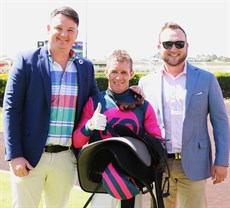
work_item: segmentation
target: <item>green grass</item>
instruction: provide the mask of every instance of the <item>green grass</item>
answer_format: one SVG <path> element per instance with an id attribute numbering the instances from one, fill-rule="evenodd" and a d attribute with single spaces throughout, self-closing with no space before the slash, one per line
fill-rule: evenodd
<path id="1" fill-rule="evenodd" d="M 3 208 L 10 208 L 11 206 L 11 194 L 10 181 L 10 177 L 8 172 L 6 172 L 0 171 L 0 207 Z M 74 188 L 71 193 L 68 205 L 68 208 L 82 208 L 88 198 L 91 194 L 89 193 L 84 192 L 77 188 Z M 43 198 L 40 203 L 39 208 L 42 208 L 43 200 Z"/>
<path id="2" fill-rule="evenodd" d="M 3 208 L 7 208 L 11 207 L 10 201 L 11 202 L 10 184 L 10 180 L 9 173 L 1 172 L 0 173 L 0 206 Z"/>

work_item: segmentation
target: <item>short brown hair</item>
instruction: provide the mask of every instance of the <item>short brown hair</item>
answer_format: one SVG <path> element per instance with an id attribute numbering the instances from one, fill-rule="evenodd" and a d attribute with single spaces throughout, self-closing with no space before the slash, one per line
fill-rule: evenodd
<path id="1" fill-rule="evenodd" d="M 161 29 L 159 35 L 159 41 L 160 43 L 160 38 L 161 34 L 164 30 L 168 28 L 171 29 L 175 30 L 176 29 L 180 29 L 185 35 L 185 40 L 187 40 L 187 35 L 183 28 L 178 24 L 173 22 L 166 22 Z"/>
<path id="2" fill-rule="evenodd" d="M 50 17 L 51 18 L 55 17 L 56 15 L 61 14 L 66 16 L 73 20 L 77 25 L 78 27 L 79 25 L 79 17 L 77 12 L 73 9 L 71 7 L 63 6 L 64 7 L 57 8 L 51 12 Z"/>
<path id="3" fill-rule="evenodd" d="M 114 50 L 112 54 L 111 54 L 107 60 L 107 63 L 106 68 L 108 69 L 110 65 L 113 61 L 124 62 L 128 62 L 130 66 L 130 71 L 134 70 L 133 69 L 133 61 L 132 59 L 126 50 L 120 49 L 116 50 Z"/>

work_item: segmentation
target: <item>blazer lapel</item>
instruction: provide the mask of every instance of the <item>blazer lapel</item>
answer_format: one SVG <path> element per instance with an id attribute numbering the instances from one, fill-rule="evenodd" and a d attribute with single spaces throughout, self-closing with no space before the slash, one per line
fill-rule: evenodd
<path id="1" fill-rule="evenodd" d="M 162 85 L 163 87 L 162 83 L 163 85 L 162 80 L 163 78 L 162 73 L 160 70 L 158 73 L 157 71 L 156 78 L 156 83 L 154 83 L 154 85 L 156 88 L 156 97 L 158 108 L 160 112 L 160 115 L 162 119 L 164 118 L 163 115 L 163 89 Z"/>
<path id="2" fill-rule="evenodd" d="M 85 81 L 84 76 L 85 72 L 82 68 L 84 65 L 84 60 L 78 57 L 77 56 L 74 62 L 76 64 L 77 72 L 77 79 L 78 87 L 77 102 L 77 106 L 76 111 L 77 109 L 77 115 L 80 115 L 80 113 L 79 109 L 81 109 L 82 102 L 81 102 L 83 95 L 83 90 L 78 90 L 80 89 L 84 89 L 84 79 Z"/>
<path id="3" fill-rule="evenodd" d="M 40 63 L 40 71 L 43 79 L 43 83 L 45 91 L 46 98 L 49 109 L 51 106 L 51 88 L 50 71 L 49 67 L 48 58 L 46 52 L 46 47 L 47 46 L 43 47 L 42 46 L 40 54 L 38 58 L 38 63 Z"/>
<path id="4" fill-rule="evenodd" d="M 190 100 L 193 93 L 193 90 L 197 81 L 199 73 L 197 69 L 197 68 L 194 67 L 189 64 L 187 66 L 187 71 L 186 88 L 187 92 L 186 97 L 186 104 L 185 115 L 186 113 L 187 112 Z"/>

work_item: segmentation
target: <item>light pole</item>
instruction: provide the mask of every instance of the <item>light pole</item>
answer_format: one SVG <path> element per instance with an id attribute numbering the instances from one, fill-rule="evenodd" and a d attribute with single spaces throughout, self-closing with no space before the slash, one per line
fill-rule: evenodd
<path id="1" fill-rule="evenodd" d="M 87 13 L 88 7 L 88 3 L 86 0 L 86 6 L 85 11 L 86 9 L 85 16 L 86 24 L 85 37 L 85 58 L 87 58 L 87 32 L 88 22 Z"/>

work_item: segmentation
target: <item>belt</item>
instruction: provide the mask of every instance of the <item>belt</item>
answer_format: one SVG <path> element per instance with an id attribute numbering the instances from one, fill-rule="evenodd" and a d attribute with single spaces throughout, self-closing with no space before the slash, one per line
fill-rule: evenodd
<path id="1" fill-rule="evenodd" d="M 168 154 L 168 158 L 172 158 L 176 160 L 180 160 L 181 158 L 181 153 L 170 153 L 172 154 Z"/>
<path id="2" fill-rule="evenodd" d="M 45 146 L 45 147 L 44 151 L 50 153 L 56 153 L 64 151 L 71 149 L 71 147 L 58 145 L 52 145 L 48 146 Z"/>

